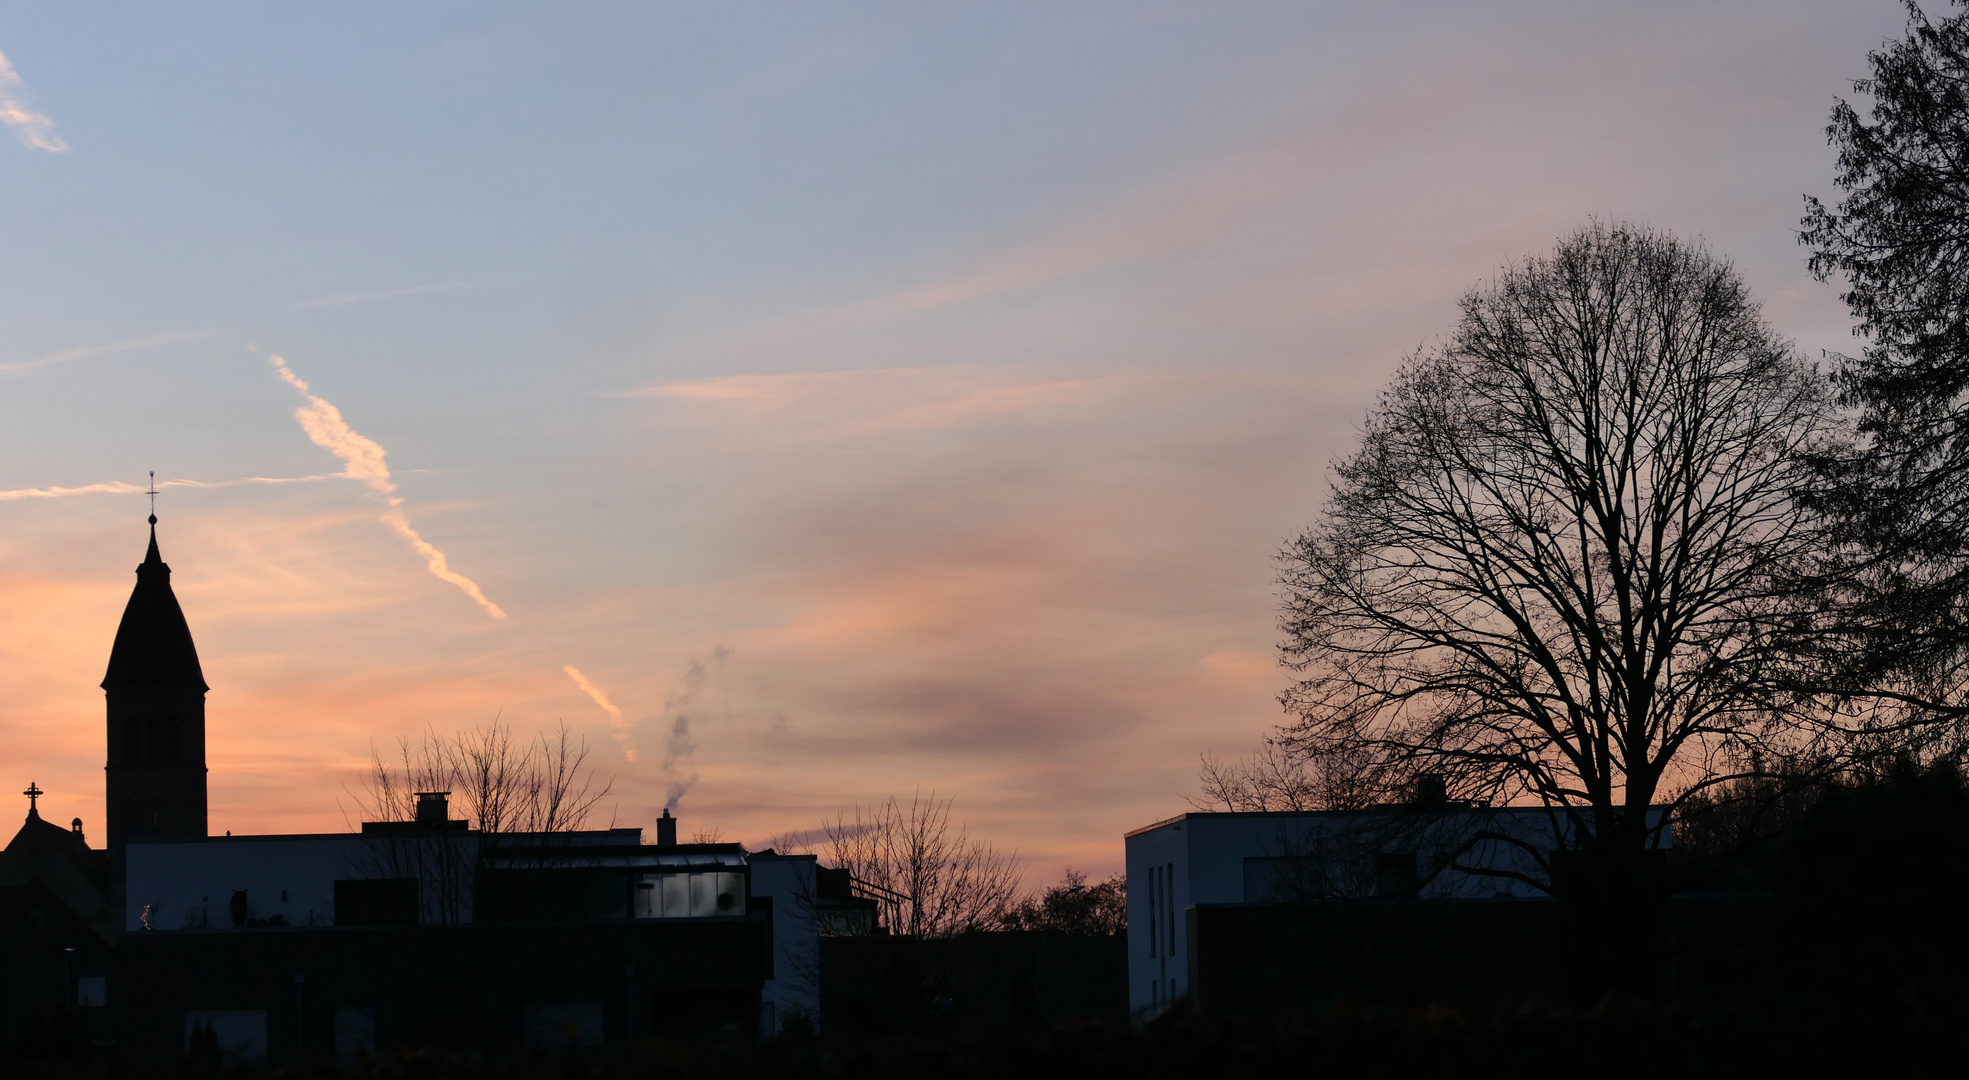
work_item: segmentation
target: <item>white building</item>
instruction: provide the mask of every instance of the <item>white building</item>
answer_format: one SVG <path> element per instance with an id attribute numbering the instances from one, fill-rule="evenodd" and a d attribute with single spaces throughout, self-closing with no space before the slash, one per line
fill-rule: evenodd
<path id="1" fill-rule="evenodd" d="M 640 828 L 487 836 L 448 818 L 442 793 L 430 793 L 417 821 L 369 823 L 358 833 L 227 836 L 192 839 L 132 837 L 126 845 L 123 932 L 162 936 L 244 928 L 264 930 L 383 926 L 671 921 L 756 918 L 768 910 L 771 962 L 758 1007 L 761 1029 L 771 1034 L 798 1014 L 819 1021 L 819 928 L 815 906 L 817 866 L 814 856 L 752 855 L 736 844 L 677 844 L 667 814 L 659 845 L 644 845 Z"/>
<path id="2" fill-rule="evenodd" d="M 1245 905 L 1347 900 L 1400 899 L 1431 901 L 1545 898 L 1540 858 L 1561 845 L 1554 840 L 1569 833 L 1562 819 L 1539 807 L 1482 808 L 1445 803 L 1390 806 L 1358 811 L 1258 812 L 1190 812 L 1133 831 L 1125 835 L 1130 1010 L 1138 1020 L 1157 1015 L 1188 993 L 1190 953 L 1186 912 L 1199 905 Z M 1658 847 L 1668 847 L 1668 831 L 1657 827 Z M 1662 812 L 1656 809 L 1650 823 L 1658 827 Z"/>

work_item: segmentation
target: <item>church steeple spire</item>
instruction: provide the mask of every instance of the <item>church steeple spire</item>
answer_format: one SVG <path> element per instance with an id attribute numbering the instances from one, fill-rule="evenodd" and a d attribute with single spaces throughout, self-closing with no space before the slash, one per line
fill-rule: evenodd
<path id="1" fill-rule="evenodd" d="M 144 565 L 158 564 L 162 565 L 156 538 L 156 527 L 158 520 L 156 514 L 156 499 L 159 491 L 155 483 L 155 472 L 151 471 L 149 475 L 150 483 L 145 492 L 150 499 L 150 512 L 147 520 L 150 527 L 150 540 Z"/>
<path id="2" fill-rule="evenodd" d="M 156 537 L 156 515 L 150 515 L 150 537 L 145 559 L 136 570 L 138 581 L 128 601 L 116 635 L 107 672 L 101 685 L 105 690 L 119 686 L 168 687 L 195 687 L 202 692 L 207 690 L 191 633 L 170 583 L 170 567 L 162 560 Z"/>
<path id="3" fill-rule="evenodd" d="M 112 854 L 119 856 L 127 836 L 203 837 L 207 831 L 204 699 L 207 687 L 190 629 L 170 583 L 170 567 L 160 556 L 154 511 L 149 517 L 150 535 L 144 560 L 136 569 L 137 580 L 119 624 L 104 681 L 108 716 L 107 841 Z"/>

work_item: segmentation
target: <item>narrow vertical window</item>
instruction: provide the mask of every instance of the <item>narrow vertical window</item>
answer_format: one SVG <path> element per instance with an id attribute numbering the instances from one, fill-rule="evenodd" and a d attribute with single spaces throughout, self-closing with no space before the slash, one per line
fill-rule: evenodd
<path id="1" fill-rule="evenodd" d="M 1148 873 L 1148 883 L 1149 917 L 1147 921 L 1149 954 L 1152 959 L 1158 956 L 1159 923 L 1158 919 L 1159 899 L 1158 867 L 1151 866 Z"/>
<path id="2" fill-rule="evenodd" d="M 1174 891 L 1174 862 L 1168 864 L 1164 874 L 1165 887 L 1167 891 L 1165 909 L 1167 913 L 1168 929 L 1168 954 L 1173 956 L 1176 949 L 1176 909 Z"/>

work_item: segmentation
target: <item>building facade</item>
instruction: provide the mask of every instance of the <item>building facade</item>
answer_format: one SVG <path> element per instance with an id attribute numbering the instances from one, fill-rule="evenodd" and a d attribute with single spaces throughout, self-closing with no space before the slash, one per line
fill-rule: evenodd
<path id="1" fill-rule="evenodd" d="M 1488 923 L 1511 918 L 1490 910 L 1499 904 L 1550 903 L 1540 883 L 1551 853 L 1567 845 L 1564 821 L 1541 807 L 1476 807 L 1438 799 L 1352 811 L 1186 813 L 1125 834 L 1129 913 L 1128 950 L 1130 1012 L 1139 1020 L 1153 1018 L 1198 990 L 1199 973 L 1226 969 L 1199 938 L 1206 927 L 1224 927 L 1216 942 L 1250 934 L 1231 928 L 1262 921 L 1275 942 L 1281 924 L 1348 921 L 1341 935 L 1367 933 L 1370 922 L 1400 937 L 1402 921 L 1466 918 Z M 1664 850 L 1671 843 L 1662 810 L 1652 811 L 1653 833 Z M 1416 915 L 1417 903 L 1437 909 Z"/>

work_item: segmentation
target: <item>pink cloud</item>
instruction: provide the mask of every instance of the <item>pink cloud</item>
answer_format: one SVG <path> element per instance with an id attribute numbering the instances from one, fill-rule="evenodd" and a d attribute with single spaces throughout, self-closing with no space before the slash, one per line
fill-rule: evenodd
<path id="1" fill-rule="evenodd" d="M 1155 378 L 1149 374 L 1083 376 L 1032 380 L 1029 374 L 967 366 L 950 367 L 870 369 L 766 375 L 736 375 L 661 383 L 616 395 L 622 397 L 667 399 L 683 403 L 728 406 L 748 417 L 823 426 L 838 432 L 863 432 L 948 426 L 1027 413 L 1041 409 L 1088 403 L 1124 384 Z"/>

